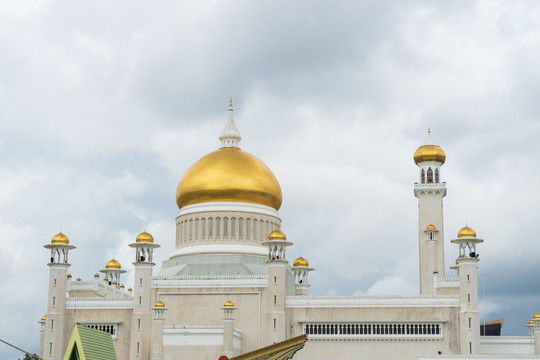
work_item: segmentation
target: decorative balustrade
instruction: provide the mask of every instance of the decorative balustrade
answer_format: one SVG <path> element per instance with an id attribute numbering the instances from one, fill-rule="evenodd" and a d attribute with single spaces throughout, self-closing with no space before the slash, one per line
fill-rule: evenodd
<path id="1" fill-rule="evenodd" d="M 117 324 L 105 323 L 82 323 L 79 325 L 82 325 L 88 328 L 100 330 L 110 334 L 114 341 L 115 338 L 116 340 L 117 334 Z"/>
<path id="2" fill-rule="evenodd" d="M 387 322 L 337 323 L 318 323 L 303 323 L 303 331 L 311 339 L 338 339 L 342 338 L 351 339 L 358 338 L 373 339 L 388 338 L 411 339 L 442 339 L 443 335 L 443 322 Z"/>

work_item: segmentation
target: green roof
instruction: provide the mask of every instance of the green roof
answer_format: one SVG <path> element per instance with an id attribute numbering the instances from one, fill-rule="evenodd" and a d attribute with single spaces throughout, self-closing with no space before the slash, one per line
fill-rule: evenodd
<path id="1" fill-rule="evenodd" d="M 75 325 L 73 332 L 65 353 L 64 360 L 76 359 L 81 360 L 117 360 L 111 335 L 109 333 L 99 330 L 90 328 L 80 325 Z M 74 357 L 71 356 L 74 351 L 78 352 L 78 356 Z"/>

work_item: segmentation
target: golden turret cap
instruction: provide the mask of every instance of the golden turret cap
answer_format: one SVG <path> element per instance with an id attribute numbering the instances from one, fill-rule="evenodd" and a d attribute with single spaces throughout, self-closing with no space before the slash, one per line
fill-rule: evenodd
<path id="1" fill-rule="evenodd" d="M 293 266 L 295 266 L 308 267 L 309 265 L 308 261 L 304 258 L 305 257 L 300 256 L 293 262 Z"/>
<path id="2" fill-rule="evenodd" d="M 224 304 L 224 307 L 234 307 L 234 303 L 230 301 L 226 301 Z"/>
<path id="3" fill-rule="evenodd" d="M 476 232 L 471 228 L 467 226 L 466 226 L 459 230 L 459 231 L 457 235 L 458 238 L 462 238 L 467 237 L 476 238 Z"/>
<path id="4" fill-rule="evenodd" d="M 431 224 L 430 224 L 425 228 L 428 230 L 434 230 L 436 229 L 435 225 Z"/>
<path id="5" fill-rule="evenodd" d="M 427 161 L 432 161 L 439 162 L 443 164 L 445 161 L 446 155 L 442 148 L 435 144 L 431 136 L 430 130 L 428 128 L 428 133 L 423 145 L 418 148 L 415 152 L 413 157 L 416 164 Z"/>
<path id="6" fill-rule="evenodd" d="M 540 313 L 536 313 L 533 315 L 533 319 L 540 319 Z"/>
<path id="7" fill-rule="evenodd" d="M 153 243 L 154 241 L 154 237 L 153 239 L 152 235 L 145 231 L 139 234 L 136 239 L 136 242 L 144 242 Z"/>
<path id="8" fill-rule="evenodd" d="M 46 321 L 46 315 L 44 315 L 43 317 L 42 315 L 41 321 Z"/>
<path id="9" fill-rule="evenodd" d="M 534 324 L 534 321 L 533 320 L 529 320 L 528 323 L 528 325 L 530 325 Z"/>
<path id="10" fill-rule="evenodd" d="M 106 264 L 105 268 L 108 269 L 121 269 L 121 265 L 120 264 L 117 260 L 113 259 Z"/>
<path id="11" fill-rule="evenodd" d="M 154 307 L 159 308 L 164 308 L 165 306 L 165 304 L 163 302 L 159 301 L 156 302 Z"/>
<path id="12" fill-rule="evenodd" d="M 51 239 L 51 243 L 54 244 L 69 244 L 69 240 L 67 236 L 61 232 L 57 234 Z"/>
<path id="13" fill-rule="evenodd" d="M 268 236 L 268 240 L 281 240 L 285 241 L 286 239 L 286 235 L 280 230 L 273 230 Z"/>

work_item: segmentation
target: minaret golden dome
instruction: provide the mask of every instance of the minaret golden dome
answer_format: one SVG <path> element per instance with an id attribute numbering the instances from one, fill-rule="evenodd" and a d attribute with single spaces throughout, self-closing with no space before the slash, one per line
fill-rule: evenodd
<path id="1" fill-rule="evenodd" d="M 540 313 L 535 313 L 532 318 L 535 319 L 539 319 L 540 317 Z"/>
<path id="2" fill-rule="evenodd" d="M 457 235 L 458 238 L 468 237 L 475 238 L 476 236 L 476 232 L 471 228 L 467 226 L 466 226 L 459 230 L 459 231 Z"/>
<path id="3" fill-rule="evenodd" d="M 154 241 L 152 235 L 146 232 L 143 232 L 139 234 L 136 239 L 136 242 L 144 242 L 153 243 Z"/>
<path id="4" fill-rule="evenodd" d="M 428 128 L 428 133 L 423 145 L 418 148 L 415 152 L 413 157 L 416 164 L 427 161 L 434 161 L 444 163 L 446 157 L 445 153 L 442 148 L 437 145 L 435 145 L 433 139 L 432 139 L 430 130 Z"/>
<path id="5" fill-rule="evenodd" d="M 230 301 L 226 301 L 224 304 L 224 307 L 234 307 L 234 303 Z"/>
<path id="6" fill-rule="evenodd" d="M 429 225 L 425 228 L 428 230 L 434 230 L 437 228 L 432 224 Z"/>
<path id="7" fill-rule="evenodd" d="M 176 193 L 176 200 L 178 207 L 182 208 L 187 205 L 209 202 L 229 201 L 254 203 L 268 206 L 278 210 L 282 202 L 282 195 L 281 188 L 276 178 L 269 168 L 260 160 L 254 156 L 241 150 L 238 146 L 241 137 L 236 128 L 232 114 L 232 103 L 229 107 L 229 116 L 225 127 L 220 136 L 222 148 L 203 157 L 193 164 L 183 175 L 178 185 Z"/>
<path id="8" fill-rule="evenodd" d="M 304 258 L 301 256 L 294 261 L 293 266 L 298 266 L 307 267 L 309 266 L 309 262 Z"/>
<path id="9" fill-rule="evenodd" d="M 51 243 L 54 244 L 58 243 L 63 244 L 69 244 L 69 240 L 67 236 L 61 232 L 57 234 L 51 239 Z"/>
<path id="10" fill-rule="evenodd" d="M 274 230 L 268 235 L 268 239 L 269 241 L 274 240 L 281 240 L 285 241 L 286 239 L 286 235 L 280 230 Z"/>
<path id="11" fill-rule="evenodd" d="M 165 304 L 163 302 L 159 301 L 156 302 L 154 307 L 159 308 L 164 308 L 165 306 Z"/>
<path id="12" fill-rule="evenodd" d="M 121 267 L 120 263 L 117 260 L 113 259 L 106 264 L 105 268 L 108 269 L 120 269 Z"/>

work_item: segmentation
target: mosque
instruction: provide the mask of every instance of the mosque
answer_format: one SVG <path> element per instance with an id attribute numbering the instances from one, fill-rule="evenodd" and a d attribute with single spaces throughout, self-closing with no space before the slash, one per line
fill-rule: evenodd
<path id="1" fill-rule="evenodd" d="M 446 155 L 434 142 L 428 130 L 426 141 L 414 152 L 414 161 L 419 168 L 419 180 L 414 185 L 414 194 L 418 199 L 420 294 L 411 296 L 309 296 L 309 273 L 315 269 L 301 256 L 290 263 L 285 250 L 293 244 L 282 231 L 279 210 L 283 199 L 280 185 L 272 172 L 262 161 L 239 147 L 241 137 L 235 125 L 231 102 L 225 127 L 219 137 L 221 147 L 198 160 L 185 172 L 178 185 L 176 195 L 179 212 L 176 217 L 176 250 L 163 262 L 159 273 L 154 274 L 153 256 L 160 246 L 149 233 L 143 232 L 129 245 L 133 250 L 134 284 L 125 289 L 120 277 L 127 271 L 114 258 L 91 280 L 72 279 L 69 270 L 68 253 L 75 248 L 66 235 L 57 233 L 45 247 L 50 250 L 48 303 L 46 315 L 41 319 L 40 357 L 47 360 L 63 358 L 71 333 L 77 325 L 105 331 L 111 335 L 118 359 L 166 360 L 179 359 L 217 359 L 222 355 L 230 357 L 301 335 L 307 334 L 306 346 L 295 355 L 295 359 L 409 359 L 442 357 L 473 358 L 485 356 L 512 358 L 537 358 L 540 353 L 540 314 L 535 314 L 529 323 L 530 335 L 522 337 L 480 337 L 477 271 L 479 260 L 477 248 L 482 242 L 471 227 L 463 227 L 452 241 L 457 261 L 450 267 L 457 275 L 448 277 L 444 263 L 443 200 L 447 191 L 441 171 Z"/>

